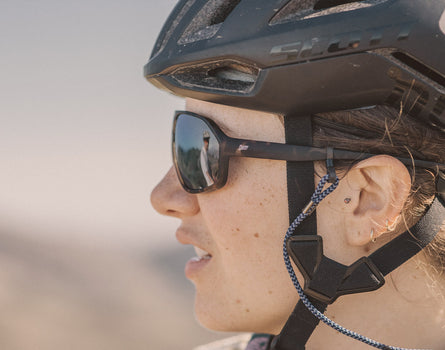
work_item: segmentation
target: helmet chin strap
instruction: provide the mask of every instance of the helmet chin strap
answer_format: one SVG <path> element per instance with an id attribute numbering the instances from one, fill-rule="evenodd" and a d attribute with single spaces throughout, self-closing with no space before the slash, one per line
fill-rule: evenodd
<path id="1" fill-rule="evenodd" d="M 311 197 L 315 187 L 314 176 L 314 162 L 293 162 L 287 161 L 287 177 L 289 222 L 290 226 L 306 205 L 307 198 Z M 272 340 L 271 349 L 280 350 L 294 349 L 295 350 L 304 349 L 306 343 L 319 321 L 300 300 L 289 318 L 281 333 Z M 312 146 L 312 120 L 311 116 L 295 118 L 291 116 L 284 116 L 284 122 L 286 143 L 307 146 Z M 305 220 L 295 229 L 294 234 L 299 236 L 314 235 L 317 231 L 317 226 L 316 215 L 311 215 Z M 309 296 L 310 301 L 323 313 L 328 305 Z"/>
<path id="2" fill-rule="evenodd" d="M 306 164 L 287 162 L 289 217 L 297 219 L 291 222 L 284 242 L 283 253 L 286 266 L 299 295 L 300 299 L 279 335 L 272 339 L 269 350 L 303 350 L 307 342 L 320 320 L 340 332 L 355 339 L 379 349 L 403 349 L 398 347 L 388 346 L 351 331 L 335 323 L 323 315 L 328 305 L 332 303 L 341 295 L 373 291 L 384 285 L 384 277 L 419 252 L 430 243 L 439 231 L 445 218 L 445 177 L 442 173 L 438 177 L 436 197 L 425 214 L 417 224 L 367 257 L 363 257 L 347 267 L 323 255 L 322 237 L 317 235 L 316 215 L 310 215 L 315 211 L 317 204 L 336 188 L 338 182 L 333 165 L 332 152 L 329 152 L 327 162 L 328 174 L 323 177 L 314 194 L 314 170 L 312 161 Z M 307 117 L 296 122 L 294 118 L 285 118 L 286 143 L 312 145 L 312 139 L 306 135 L 312 135 L 311 118 Z M 289 255 L 302 274 L 305 281 L 303 289 L 297 279 L 290 262 Z M 327 190 L 321 191 L 327 182 L 333 183 Z M 311 201 L 306 207 L 302 201 L 310 197 Z"/>
<path id="3" fill-rule="evenodd" d="M 312 196 L 309 214 L 306 210 L 300 214 L 286 233 L 284 254 L 286 265 L 300 297 L 299 301 L 294 311 L 280 334 L 272 340 L 270 349 L 277 350 L 304 349 L 306 343 L 317 324 L 310 316 L 315 317 L 341 333 L 379 349 L 405 349 L 383 344 L 342 327 L 323 315 L 324 310 L 327 305 L 332 303 L 341 295 L 373 291 L 383 286 L 385 282 L 384 277 L 419 252 L 431 242 L 439 231 L 445 218 L 445 204 L 443 200 L 443 194 L 438 194 L 421 220 L 408 230 L 367 257 L 362 257 L 348 267 L 324 256 L 323 252 L 322 237 L 317 235 L 293 236 L 294 228 L 312 212 L 315 207 L 328 193 L 322 198 L 316 193 Z M 289 260 L 288 250 L 292 259 L 304 277 L 305 285 L 304 290 L 297 279 Z M 308 309 L 312 315 L 302 314 L 301 303 Z M 320 183 L 320 191 L 329 177 L 327 174 Z M 311 302 L 309 296 L 321 303 L 321 308 Z M 334 184 L 324 192 L 330 191 Z"/>

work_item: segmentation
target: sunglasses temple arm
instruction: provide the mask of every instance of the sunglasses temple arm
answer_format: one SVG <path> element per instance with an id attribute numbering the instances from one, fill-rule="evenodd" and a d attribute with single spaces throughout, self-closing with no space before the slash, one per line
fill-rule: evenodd
<path id="1" fill-rule="evenodd" d="M 278 143 L 236 139 L 227 140 L 225 153 L 230 156 L 280 160 L 293 161 L 319 161 L 328 159 L 328 148 L 324 148 L 284 144 Z M 377 155 L 375 154 L 333 149 L 333 160 L 362 160 Z M 437 168 L 443 171 L 445 170 L 445 164 L 438 163 L 407 158 L 396 157 L 404 164 L 410 166 L 415 166 L 423 168 Z"/>
<path id="2" fill-rule="evenodd" d="M 328 156 L 327 148 L 323 148 L 285 144 L 247 140 L 235 139 L 230 139 L 226 146 L 225 153 L 230 156 L 257 158 L 293 161 L 309 161 L 326 160 Z M 334 159 L 363 159 L 364 154 L 362 153 L 340 150 L 334 150 Z"/>

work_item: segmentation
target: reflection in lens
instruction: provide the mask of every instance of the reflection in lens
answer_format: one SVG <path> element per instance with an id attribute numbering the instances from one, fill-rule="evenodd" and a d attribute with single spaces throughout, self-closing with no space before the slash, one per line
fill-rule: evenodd
<path id="1" fill-rule="evenodd" d="M 214 134 L 204 121 L 196 117 L 184 114 L 181 114 L 176 121 L 174 147 L 176 163 L 184 184 L 190 189 L 196 190 L 211 186 L 217 181 L 219 166 L 218 162 L 219 156 L 219 146 Z"/>
<path id="2" fill-rule="evenodd" d="M 206 130 L 204 131 L 203 132 L 203 146 L 201 147 L 200 154 L 200 165 L 201 171 L 205 179 L 207 187 L 208 186 L 210 186 L 214 184 L 213 178 L 212 175 L 211 166 L 209 162 L 209 158 L 208 154 L 209 148 L 210 136 L 209 132 Z"/>

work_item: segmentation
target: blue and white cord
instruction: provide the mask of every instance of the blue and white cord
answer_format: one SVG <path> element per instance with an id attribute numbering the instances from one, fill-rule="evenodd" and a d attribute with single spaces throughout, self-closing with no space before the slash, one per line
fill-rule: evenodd
<path id="1" fill-rule="evenodd" d="M 359 334 L 339 325 L 327 317 L 314 306 L 309 300 L 305 294 L 296 276 L 287 251 L 287 242 L 295 230 L 301 223 L 305 219 L 315 210 L 317 205 L 338 187 L 339 180 L 337 176 L 335 182 L 323 191 L 324 186 L 328 181 L 329 176 L 327 173 L 320 181 L 316 189 L 311 198 L 310 202 L 293 222 L 288 229 L 285 236 L 283 246 L 283 256 L 286 267 L 301 300 L 311 313 L 321 321 L 341 333 L 345 335 L 379 349 L 402 350 L 416 350 L 390 346 L 383 344 Z"/>

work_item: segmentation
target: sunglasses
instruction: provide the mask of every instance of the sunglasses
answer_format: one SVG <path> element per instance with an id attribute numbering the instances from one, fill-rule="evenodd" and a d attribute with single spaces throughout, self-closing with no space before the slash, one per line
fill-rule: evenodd
<path id="1" fill-rule="evenodd" d="M 172 148 L 174 165 L 181 184 L 188 193 L 199 193 L 212 191 L 222 187 L 227 183 L 229 161 L 230 157 L 244 157 L 303 162 L 327 160 L 328 168 L 333 166 L 333 160 L 357 160 L 372 157 L 372 154 L 335 149 L 329 147 L 323 148 L 275 143 L 233 138 L 226 135 L 213 120 L 207 118 L 191 112 L 183 111 L 176 111 L 173 125 Z M 445 165 L 430 162 L 396 157 L 403 163 L 407 165 L 414 165 L 424 168 L 434 168 L 445 169 Z"/>

